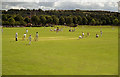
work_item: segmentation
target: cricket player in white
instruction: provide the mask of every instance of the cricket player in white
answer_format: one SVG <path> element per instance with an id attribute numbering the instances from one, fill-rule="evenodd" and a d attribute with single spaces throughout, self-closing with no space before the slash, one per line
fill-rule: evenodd
<path id="1" fill-rule="evenodd" d="M 79 36 L 79 39 L 82 39 L 82 36 Z"/>
<path id="2" fill-rule="evenodd" d="M 98 36 L 100 35 L 96 34 L 96 38 L 100 37 Z"/>
<path id="3" fill-rule="evenodd" d="M 16 41 L 18 41 L 18 33 L 16 33 L 15 38 Z"/>
<path id="4" fill-rule="evenodd" d="M 29 39 L 29 46 L 31 44 L 32 36 L 31 38 L 31 34 L 28 39 Z"/>
<path id="5" fill-rule="evenodd" d="M 26 36 L 26 33 L 24 33 L 24 35 L 23 39 L 25 40 Z"/>
<path id="6" fill-rule="evenodd" d="M 84 37 L 84 33 L 82 31 L 82 37 Z"/>
<path id="7" fill-rule="evenodd" d="M 28 29 L 26 29 L 26 35 L 28 33 Z"/>
<path id="8" fill-rule="evenodd" d="M 38 41 L 38 36 L 39 38 L 38 32 L 36 32 L 36 36 L 35 41 Z"/>

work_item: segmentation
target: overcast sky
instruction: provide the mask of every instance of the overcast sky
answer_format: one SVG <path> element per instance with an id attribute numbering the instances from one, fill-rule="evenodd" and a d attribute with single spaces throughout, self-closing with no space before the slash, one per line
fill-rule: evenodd
<path id="1" fill-rule="evenodd" d="M 75 9 L 88 10 L 99 10 L 112 11 L 117 12 L 118 10 L 118 6 L 117 2 L 120 1 L 120 0 L 3 0 L 2 3 L 2 9 L 7 9 L 5 10 L 10 9 L 39 9 L 39 8 L 44 10 L 57 9 L 62 9 L 66 10 L 64 9 L 71 10 Z"/>

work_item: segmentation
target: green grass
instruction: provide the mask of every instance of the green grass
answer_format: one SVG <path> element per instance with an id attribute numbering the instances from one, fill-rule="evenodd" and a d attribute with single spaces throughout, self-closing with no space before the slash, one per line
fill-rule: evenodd
<path id="1" fill-rule="evenodd" d="M 67 31 L 71 28 L 68 27 L 64 27 L 63 32 L 57 32 L 59 33 L 54 32 L 50 32 L 50 27 L 48 27 L 44 29 L 43 27 L 35 28 L 30 27 L 30 28 L 4 28 L 2 39 L 2 55 L 3 59 L 2 70 L 3 75 L 117 75 L 118 73 L 118 29 L 117 27 L 105 26 L 104 27 L 96 26 L 88 27 L 90 26 L 86 26 L 84 27 L 77 27 L 75 32 L 69 32 Z M 32 39 L 34 39 L 35 35 L 35 34 L 38 30 L 39 33 L 39 41 L 35 41 L 33 40 L 32 41 L 31 45 L 26 45 L 30 42 L 26 41 L 22 41 L 23 34 L 27 31 L 26 30 L 27 29 L 30 31 L 27 35 L 27 39 L 29 34 L 33 35 L 32 36 Z M 82 39 L 77 40 L 78 36 L 82 34 L 82 32 L 84 32 L 86 36 L 87 32 L 90 32 L 90 36 Z M 94 38 L 97 32 L 100 36 L 100 30 L 104 31 L 103 32 L 103 36 L 98 38 Z M 19 37 L 17 43 L 15 40 L 15 33 L 18 32 Z"/>

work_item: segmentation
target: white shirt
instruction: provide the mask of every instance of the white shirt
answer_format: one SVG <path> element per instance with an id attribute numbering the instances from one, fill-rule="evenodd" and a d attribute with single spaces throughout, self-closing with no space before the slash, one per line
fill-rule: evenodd
<path id="1" fill-rule="evenodd" d="M 26 30 L 26 33 L 28 33 L 28 30 Z"/>
<path id="2" fill-rule="evenodd" d="M 84 36 L 84 33 L 81 34 Z"/>
<path id="3" fill-rule="evenodd" d="M 98 37 L 99 37 L 99 35 L 95 35 Z"/>
<path id="4" fill-rule="evenodd" d="M 24 34 L 24 37 L 26 37 L 26 34 Z"/>
<path id="5" fill-rule="evenodd" d="M 82 38 L 82 36 L 79 36 L 79 38 Z"/>
<path id="6" fill-rule="evenodd" d="M 38 37 L 38 33 L 36 33 L 36 37 Z"/>
<path id="7" fill-rule="evenodd" d="M 18 37 L 18 33 L 16 33 L 16 39 Z"/>

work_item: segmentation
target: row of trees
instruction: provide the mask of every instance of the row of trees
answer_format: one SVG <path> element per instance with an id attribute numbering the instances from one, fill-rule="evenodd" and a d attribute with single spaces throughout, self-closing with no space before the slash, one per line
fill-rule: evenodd
<path id="1" fill-rule="evenodd" d="M 21 26 L 25 26 L 29 23 L 33 24 L 33 26 L 45 26 L 47 24 L 62 25 L 74 26 L 74 24 L 83 25 L 119 25 L 120 23 L 120 19 L 119 19 L 116 17 L 111 17 L 113 16 L 107 17 L 102 17 L 98 19 L 90 17 L 91 16 L 83 16 L 85 17 L 77 16 L 62 16 L 58 17 L 54 15 L 50 16 L 51 15 L 45 15 L 37 16 L 35 15 L 30 17 L 26 16 L 28 17 L 23 17 L 20 15 L 13 16 L 6 14 L 8 15 L 4 14 L 2 16 L 2 24 L 5 25 L 17 26 L 17 25 Z"/>
<path id="2" fill-rule="evenodd" d="M 70 15 L 74 16 L 72 15 L 77 16 L 82 16 L 80 17 L 85 16 L 86 16 L 86 14 L 91 16 L 92 17 L 98 18 L 102 16 L 116 16 L 116 17 L 120 16 L 120 14 L 117 12 L 104 11 L 100 11 L 88 10 L 78 10 L 80 9 L 72 10 L 49 10 L 35 9 L 8 9 L 10 10 L 5 11 L 7 10 L 2 10 L 2 14 L 17 15 L 18 14 L 24 17 L 31 15 L 38 15 L 36 16 L 43 15 L 54 15 L 58 17 L 61 16 L 70 16 Z"/>
<path id="3" fill-rule="evenodd" d="M 2 13 L 2 23 L 3 25 L 14 26 L 26 26 L 31 23 L 32 24 L 34 24 L 31 26 L 47 26 L 45 25 L 49 26 L 49 24 L 62 25 L 74 26 L 74 24 L 85 25 L 120 25 L 120 14 L 116 12 L 102 11 L 90 11 L 74 10 L 46 10 L 44 11 L 40 9 L 36 10 L 32 10 L 26 9 L 28 10 L 22 9 L 11 9 L 7 11 L 3 10 Z"/>

